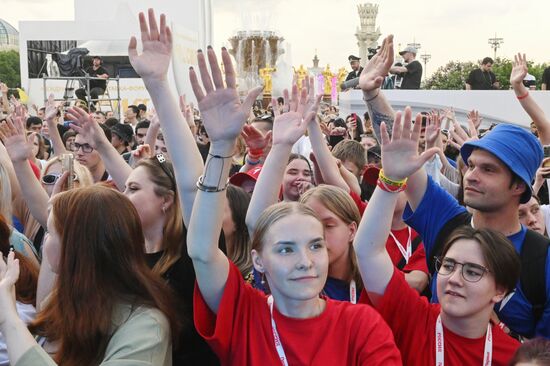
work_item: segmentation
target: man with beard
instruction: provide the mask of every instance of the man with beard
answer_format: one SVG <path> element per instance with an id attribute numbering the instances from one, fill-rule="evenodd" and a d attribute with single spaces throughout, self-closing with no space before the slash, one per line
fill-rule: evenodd
<path id="1" fill-rule="evenodd" d="M 363 69 L 364 68 L 360 66 L 360 58 L 356 56 L 352 55 L 348 56 L 348 60 L 352 69 L 352 70 L 347 76 L 345 80 L 346 81 L 359 77 Z"/>

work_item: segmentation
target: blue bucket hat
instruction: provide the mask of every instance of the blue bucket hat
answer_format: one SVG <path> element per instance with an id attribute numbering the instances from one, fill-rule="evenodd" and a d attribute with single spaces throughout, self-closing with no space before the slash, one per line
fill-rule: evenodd
<path id="1" fill-rule="evenodd" d="M 479 148 L 487 151 L 493 154 L 500 160 L 515 174 L 520 177 L 527 187 L 520 199 L 520 203 L 525 203 L 530 200 L 532 193 L 532 184 L 537 170 L 540 166 L 544 156 L 542 146 L 538 139 L 531 133 L 524 129 L 517 126 L 506 124 L 499 124 L 481 139 L 467 142 L 463 145 L 460 151 L 463 161 L 467 162 L 470 155 L 475 148 Z"/>

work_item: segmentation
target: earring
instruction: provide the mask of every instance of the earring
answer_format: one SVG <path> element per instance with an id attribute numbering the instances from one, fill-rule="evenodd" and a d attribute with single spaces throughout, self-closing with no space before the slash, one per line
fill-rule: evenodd
<path id="1" fill-rule="evenodd" d="M 262 286 L 265 286 L 266 283 L 265 278 L 265 273 L 262 272 L 261 275 L 261 280 L 260 282 Z"/>

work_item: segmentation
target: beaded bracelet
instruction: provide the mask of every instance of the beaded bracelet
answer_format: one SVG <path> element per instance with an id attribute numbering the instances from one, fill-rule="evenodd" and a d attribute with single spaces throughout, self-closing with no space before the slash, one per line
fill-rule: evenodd
<path id="1" fill-rule="evenodd" d="M 402 185 L 396 186 L 398 185 L 391 185 L 379 179 L 377 181 L 377 186 L 381 189 L 386 192 L 394 193 L 398 193 L 404 191 L 406 188 L 406 183 Z"/>

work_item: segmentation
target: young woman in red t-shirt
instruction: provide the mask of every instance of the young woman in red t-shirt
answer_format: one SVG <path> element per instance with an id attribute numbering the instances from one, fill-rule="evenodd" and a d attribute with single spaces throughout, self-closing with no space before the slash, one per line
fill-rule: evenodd
<path id="1" fill-rule="evenodd" d="M 252 239 L 252 256 L 255 269 L 264 274 L 272 293 L 269 297 L 245 283 L 237 268 L 218 247 L 218 239 L 222 224 L 225 189 L 236 139 L 240 133 L 254 101 L 261 92 L 261 88 L 252 89 L 241 105 L 236 88 L 235 72 L 228 52 L 222 48 L 222 58 L 225 70 L 225 83 L 214 51 L 209 47 L 207 52 L 211 75 L 207 69 L 205 53 L 198 51 L 198 62 L 202 83 L 202 88 L 194 70 L 190 69 L 190 79 L 211 144 L 203 175 L 197 183 L 198 190 L 188 230 L 188 251 L 195 269 L 197 282 L 194 307 L 195 325 L 225 365 L 312 365 L 332 365 L 336 364 L 357 365 L 399 365 L 401 360 L 388 327 L 372 309 L 366 306 L 334 301 L 319 296 L 327 277 L 328 255 L 324 239 L 323 226 L 313 211 L 300 203 L 281 203 L 268 208 L 259 218 Z M 282 134 L 274 134 L 273 146 L 268 159 L 277 154 L 277 144 L 287 144 L 289 134 L 304 133 L 306 124 L 315 116 L 310 112 L 304 120 L 306 102 L 304 92 L 299 100 L 296 92 L 290 103 L 290 112 L 277 116 Z"/>
<path id="2" fill-rule="evenodd" d="M 520 261 L 512 245 L 502 234 L 486 229 L 477 230 L 470 227 L 460 228 L 451 234 L 436 265 L 438 271 L 437 282 L 437 294 L 441 304 L 430 304 L 407 285 L 401 272 L 395 270 L 385 245 L 399 191 L 403 189 L 407 177 L 415 173 L 435 151 L 429 150 L 418 157 L 417 147 L 421 124 L 419 117 L 411 129 L 411 111 L 408 107 L 403 115 L 405 123 L 401 123 L 401 112 L 396 113 L 393 129 L 393 137 L 390 142 L 384 123 L 381 128 L 382 144 L 382 157 L 384 169 L 380 174 L 378 185 L 369 203 L 354 242 L 361 273 L 371 301 L 391 327 L 405 365 L 441 365 L 445 364 L 486 365 L 507 365 L 519 343 L 507 335 L 490 321 L 495 304 L 503 300 L 515 287 L 519 277 Z M 409 158 L 402 161 L 389 161 L 390 152 L 400 151 L 403 157 L 406 153 Z"/>

